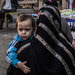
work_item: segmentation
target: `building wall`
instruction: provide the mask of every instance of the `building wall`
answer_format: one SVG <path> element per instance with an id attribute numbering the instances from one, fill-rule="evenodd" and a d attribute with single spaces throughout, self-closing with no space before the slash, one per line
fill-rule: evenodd
<path id="1" fill-rule="evenodd" d="M 43 4 L 43 0 L 39 0 L 38 5 L 39 3 L 39 10 L 41 8 Z"/>
<path id="2" fill-rule="evenodd" d="M 62 9 L 70 8 L 69 7 L 69 2 L 70 0 L 57 0 L 59 4 L 59 8 Z M 75 1 L 75 0 L 72 0 L 74 3 L 73 4 L 75 9 Z"/>
<path id="3" fill-rule="evenodd" d="M 1 8 L 1 0 L 0 1 L 0 10 Z"/>
<path id="4" fill-rule="evenodd" d="M 68 0 L 57 0 L 58 2 L 58 8 L 60 9 L 64 9 L 68 8 Z"/>
<path id="5" fill-rule="evenodd" d="M 67 7 L 67 2 L 68 1 L 64 0 L 62 2 L 62 9 L 66 9 Z"/>

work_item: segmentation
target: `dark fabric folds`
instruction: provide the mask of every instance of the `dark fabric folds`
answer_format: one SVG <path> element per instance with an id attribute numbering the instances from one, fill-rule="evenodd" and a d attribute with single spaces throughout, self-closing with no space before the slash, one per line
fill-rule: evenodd
<path id="1" fill-rule="evenodd" d="M 44 6 L 41 10 L 40 8 L 39 14 L 39 18 L 37 22 L 38 26 L 37 28 L 36 35 L 30 42 L 29 40 L 30 45 L 28 46 L 19 53 L 18 58 L 19 60 L 23 61 L 27 61 L 27 64 L 26 65 L 31 68 L 31 72 L 29 74 L 25 74 L 28 75 L 75 75 L 75 50 L 67 40 L 64 35 L 60 32 L 61 24 L 60 20 L 61 18 L 59 14 L 59 10 L 58 12 L 57 8 L 50 6 L 46 6 L 46 7 Z M 14 72 L 13 75 L 26 75 L 21 71 L 21 70 L 14 68 Z"/>

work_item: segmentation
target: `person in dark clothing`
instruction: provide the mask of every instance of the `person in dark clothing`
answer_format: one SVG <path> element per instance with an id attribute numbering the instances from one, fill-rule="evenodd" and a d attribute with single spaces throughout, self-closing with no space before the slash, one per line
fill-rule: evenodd
<path id="1" fill-rule="evenodd" d="M 27 53 L 25 50 L 25 52 L 21 54 L 20 52 L 23 48 L 24 47 L 28 46 L 29 45 L 31 44 L 29 42 L 33 39 L 36 26 L 35 25 L 35 21 L 33 17 L 29 15 L 20 15 L 17 20 L 17 28 L 18 34 L 16 35 L 15 36 L 13 41 L 11 42 L 10 43 L 8 47 L 8 50 L 6 55 L 6 59 L 10 64 L 11 62 L 11 64 L 7 71 L 7 75 L 11 75 L 9 74 L 16 75 L 14 74 L 19 75 L 19 74 L 22 75 L 29 73 L 31 71 L 29 67 L 30 64 L 29 63 L 27 59 L 30 58 L 26 56 L 29 54 L 29 50 Z M 15 68 L 11 70 L 14 72 L 10 72 L 11 69 L 9 68 L 11 67 Z M 24 55 L 24 59 L 21 59 L 21 57 L 23 57 Z M 28 62 L 26 63 L 26 60 Z M 29 65 L 25 65 L 27 64 L 28 64 Z"/>
<path id="2" fill-rule="evenodd" d="M 27 66 L 30 67 L 31 71 L 31 72 L 26 75 L 74 75 L 75 75 L 75 50 L 72 46 L 67 40 L 64 36 L 65 35 L 61 36 L 62 33 L 60 32 L 61 26 L 61 21 L 60 17 L 61 18 L 59 10 L 54 6 L 48 5 L 46 3 L 46 5 L 42 7 L 39 11 L 38 15 L 37 26 L 36 34 L 30 42 L 26 43 L 27 45 L 27 46 L 22 47 L 20 51 L 18 51 L 19 54 L 17 58 L 22 61 L 27 61 Z M 26 74 L 23 74 L 20 70 L 15 68 L 16 67 L 12 67 L 11 69 L 10 67 L 11 72 L 13 68 L 14 70 L 13 75 L 24 75 Z"/>
<path id="3" fill-rule="evenodd" d="M 37 45 L 32 44 L 34 45 L 33 46 L 34 50 L 36 50 L 40 67 L 40 71 L 41 70 L 39 75 L 75 75 L 75 63 L 74 65 L 75 59 L 75 50 L 64 35 L 63 34 L 61 31 L 61 18 L 59 10 L 54 6 L 50 5 L 47 5 L 47 4 L 39 10 L 39 17 L 38 21 L 37 34 L 35 38 L 36 38 L 35 41 L 37 41 Z M 40 45 L 39 43 L 40 41 Z"/>
<path id="4" fill-rule="evenodd" d="M 3 29 L 3 25 L 5 17 L 5 13 L 7 13 L 11 12 L 12 7 L 11 4 L 11 0 L 2 0 L 1 4 L 2 8 L 0 12 L 0 21 L 1 21 L 0 25 L 0 29 Z M 7 14 L 7 18 L 11 23 L 13 20 L 12 21 L 13 17 L 9 14 Z"/>

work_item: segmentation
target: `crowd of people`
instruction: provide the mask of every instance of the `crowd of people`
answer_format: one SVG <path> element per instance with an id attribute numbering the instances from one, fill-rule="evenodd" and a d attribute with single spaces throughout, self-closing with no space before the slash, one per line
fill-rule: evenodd
<path id="1" fill-rule="evenodd" d="M 17 33 L 14 37 L 14 40 L 13 40 L 9 43 L 8 48 L 6 55 L 6 59 L 10 64 L 10 65 L 7 70 L 7 74 L 5 75 L 75 75 L 75 50 L 72 46 L 72 42 L 73 40 L 71 32 L 67 24 L 67 23 L 62 17 L 61 19 L 60 11 L 58 9 L 58 5 L 56 1 L 57 0 L 44 0 L 44 5 L 40 8 L 38 13 L 37 22 L 35 22 L 35 20 L 33 16 L 26 14 L 22 14 L 18 17 L 16 22 L 17 28 Z M 68 32 L 65 31 L 68 30 Z M 64 27 L 63 25 L 64 22 Z M 63 19 L 63 21 L 61 20 Z M 4 11 L 4 8 L 3 9 Z"/>

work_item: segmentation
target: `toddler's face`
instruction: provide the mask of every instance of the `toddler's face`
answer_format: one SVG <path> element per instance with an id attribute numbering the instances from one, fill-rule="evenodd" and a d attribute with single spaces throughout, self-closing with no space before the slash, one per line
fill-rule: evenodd
<path id="1" fill-rule="evenodd" d="M 20 38 L 24 39 L 22 40 L 27 40 L 32 34 L 33 32 L 33 28 L 31 24 L 31 20 L 29 19 L 25 21 L 18 22 L 17 30 Z"/>

